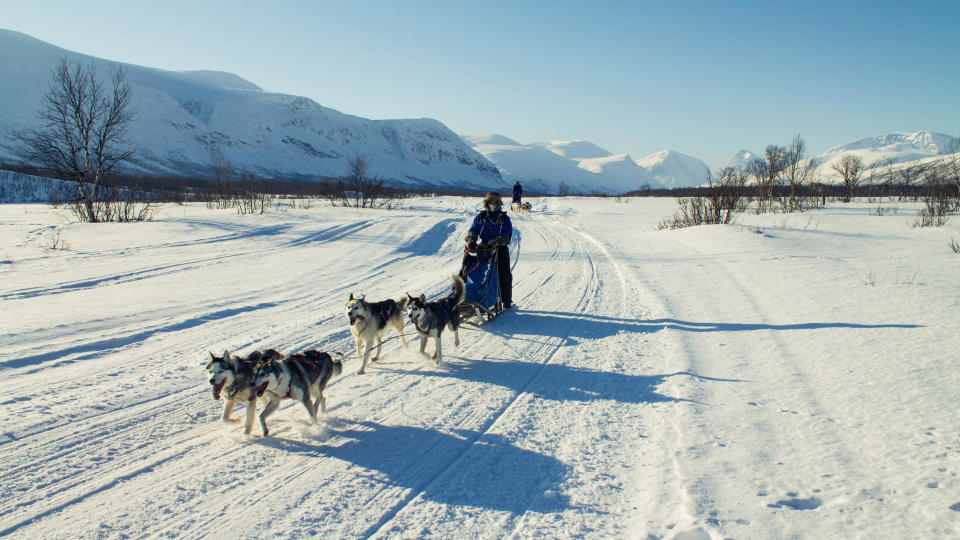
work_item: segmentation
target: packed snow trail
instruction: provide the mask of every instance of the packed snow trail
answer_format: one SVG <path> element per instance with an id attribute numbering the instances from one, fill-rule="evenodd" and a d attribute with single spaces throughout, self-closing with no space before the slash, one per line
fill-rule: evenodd
<path id="1" fill-rule="evenodd" d="M 42 250 L 43 235 L 61 216 L 45 207 L 27 206 L 5 214 L 4 252 L 18 263 L 3 270 L 0 386 L 7 412 L 0 425 L 1 535 L 20 537 L 238 536 L 425 537 L 562 537 L 691 538 L 884 535 L 949 536 L 956 533 L 960 419 L 955 411 L 960 375 L 952 363 L 935 361 L 957 346 L 955 304 L 960 284 L 954 272 L 932 273 L 933 286 L 888 281 L 885 288 L 863 286 L 863 270 L 905 277 L 919 263 L 950 269 L 954 261 L 935 258 L 938 241 L 888 221 L 855 222 L 874 232 L 850 235 L 847 212 L 817 214 L 834 226 L 783 228 L 759 235 L 737 226 L 658 232 L 651 225 L 671 211 L 667 201 L 641 199 L 625 206 L 604 198 L 537 201 L 530 215 L 514 216 L 521 256 L 514 258 L 514 299 L 518 307 L 479 329 L 462 328 L 460 348 L 445 335 L 445 364 L 437 367 L 395 339 L 385 342 L 382 359 L 358 377 L 355 357 L 327 389 L 328 409 L 319 426 L 309 426 L 301 404 L 287 403 L 271 419 L 271 438 L 243 438 L 241 425 L 222 425 L 202 367 L 209 351 L 241 353 L 270 347 L 289 352 L 312 348 L 350 354 L 355 350 L 342 307 L 351 292 L 375 299 L 413 294 L 443 295 L 461 257 L 464 231 L 476 208 L 473 199 L 427 198 L 392 211 L 321 208 L 252 216 L 170 205 L 155 222 L 131 226 L 63 224 L 70 251 Z M 876 256 L 871 242 L 879 242 L 905 257 Z M 905 363 L 885 358 L 887 349 L 912 352 Z"/>

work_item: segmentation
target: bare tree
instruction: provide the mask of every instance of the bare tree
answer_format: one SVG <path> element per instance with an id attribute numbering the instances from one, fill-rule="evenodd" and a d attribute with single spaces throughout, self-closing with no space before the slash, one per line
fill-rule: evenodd
<path id="1" fill-rule="evenodd" d="M 398 207 L 405 196 L 403 189 L 394 189 L 386 187 L 383 179 L 370 174 L 366 158 L 362 155 L 357 155 L 348 162 L 349 169 L 347 176 L 341 181 L 330 183 L 325 183 L 323 190 L 333 205 L 360 208 L 376 208 L 393 209 Z"/>
<path id="2" fill-rule="evenodd" d="M 224 209 L 230 207 L 235 194 L 234 183 L 234 169 L 231 163 L 219 149 L 216 148 L 211 151 L 211 168 L 214 178 L 214 183 L 208 192 L 206 204 L 208 208 Z"/>
<path id="3" fill-rule="evenodd" d="M 806 157 L 806 143 L 798 133 L 792 141 L 789 147 L 785 149 L 782 160 L 783 164 L 782 176 L 787 189 L 785 194 L 779 198 L 782 212 L 795 212 L 804 210 L 804 201 L 801 195 L 805 187 L 811 183 L 818 165 L 815 159 Z"/>
<path id="4" fill-rule="evenodd" d="M 49 90 L 44 97 L 39 114 L 42 123 L 36 128 L 15 133 L 12 138 L 21 143 L 26 158 L 63 179 L 76 182 L 82 211 L 77 216 L 89 222 L 101 221 L 104 216 L 97 206 L 101 199 L 98 192 L 105 178 L 119 164 L 132 161 L 135 151 L 126 144 L 125 135 L 133 119 L 131 107 L 131 89 L 121 68 L 111 70 L 109 86 L 99 79 L 93 64 L 84 65 L 79 62 L 74 66 L 64 56 L 52 72 Z"/>
<path id="5" fill-rule="evenodd" d="M 833 170 L 840 174 L 845 191 L 844 202 L 850 202 L 854 196 L 857 187 L 864 172 L 864 163 L 861 157 L 848 153 L 840 156 L 840 160 L 832 165 Z"/>

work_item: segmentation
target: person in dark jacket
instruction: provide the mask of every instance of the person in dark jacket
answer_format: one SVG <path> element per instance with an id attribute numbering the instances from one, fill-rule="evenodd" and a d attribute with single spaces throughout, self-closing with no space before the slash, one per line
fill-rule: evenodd
<path id="1" fill-rule="evenodd" d="M 512 237 L 512 224 L 510 218 L 502 209 L 502 201 L 499 193 L 491 191 L 486 194 L 483 203 L 484 209 L 475 217 L 465 238 L 467 245 L 465 251 L 477 253 L 477 257 L 483 258 L 492 256 L 495 249 L 497 257 L 497 270 L 499 282 L 500 296 L 504 309 L 511 307 L 512 303 L 512 275 L 510 269 L 509 251 L 508 246 Z M 472 261 L 473 255 L 465 253 L 462 269 L 467 267 Z"/>
<path id="2" fill-rule="evenodd" d="M 513 197 L 512 202 L 518 206 L 521 204 L 522 190 L 521 184 L 517 181 L 513 187 L 513 192 L 512 190 Z"/>

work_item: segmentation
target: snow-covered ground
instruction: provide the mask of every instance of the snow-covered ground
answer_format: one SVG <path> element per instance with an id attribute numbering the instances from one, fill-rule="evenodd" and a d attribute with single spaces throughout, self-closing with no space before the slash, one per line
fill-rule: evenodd
<path id="1" fill-rule="evenodd" d="M 939 538 L 960 536 L 960 257 L 949 248 L 950 237 L 960 239 L 960 217 L 941 228 L 911 229 L 917 205 L 885 202 L 886 214 L 875 216 L 877 203 L 834 204 L 821 211 L 792 215 L 743 215 L 738 225 L 655 231 L 655 224 L 675 210 L 670 199 L 533 199 L 533 213 L 514 217 L 514 300 L 520 306 L 481 329 L 463 329 L 458 349 L 445 337 L 445 364 L 435 367 L 391 338 L 380 361 L 356 376 L 357 359 L 328 387 L 328 414 L 314 427 L 299 404 L 287 404 L 271 418 L 272 436 L 244 439 L 240 425 L 222 425 L 203 368 L 207 352 L 314 348 L 349 354 L 353 347 L 342 306 L 351 292 L 375 299 L 422 293 L 442 295 L 458 264 L 467 222 L 477 209 L 476 199 L 414 199 L 394 211 L 286 207 L 262 217 L 190 206 L 163 206 L 153 223 L 79 225 L 67 212 L 39 205 L 0 205 L 0 493 L 0 535 L 23 538 L 214 537 L 479 537 L 756 538 Z"/>

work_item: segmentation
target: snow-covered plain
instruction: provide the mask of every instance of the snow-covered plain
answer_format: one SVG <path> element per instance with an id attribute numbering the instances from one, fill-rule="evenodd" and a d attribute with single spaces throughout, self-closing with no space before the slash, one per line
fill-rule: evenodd
<path id="1" fill-rule="evenodd" d="M 191 206 L 163 206 L 152 223 L 79 225 L 67 212 L 39 205 L 0 205 L 0 385 L 3 413 L 0 423 L 0 535 L 24 538 L 215 537 L 491 537 L 746 538 L 939 538 L 960 536 L 960 257 L 948 248 L 951 236 L 960 240 L 958 217 L 942 228 L 911 229 L 917 205 L 886 201 L 884 216 L 873 215 L 879 203 L 860 202 L 797 215 L 742 215 L 739 224 L 656 232 L 655 223 L 674 212 L 671 199 L 534 198 L 532 214 L 514 217 L 514 301 L 520 306 L 481 329 L 463 329 L 458 349 L 445 337 L 445 364 L 435 367 L 391 338 L 381 360 L 359 377 L 355 358 L 328 388 L 328 413 L 313 427 L 301 405 L 287 403 L 271 419 L 272 436 L 245 439 L 239 425 L 222 425 L 203 368 L 207 351 L 244 353 L 270 347 L 289 352 L 312 348 L 349 353 L 353 347 L 342 306 L 351 292 L 375 299 L 422 293 L 443 295 L 459 262 L 463 235 L 478 200 L 447 197 L 414 199 L 394 211 L 284 207 L 261 217 Z"/>

